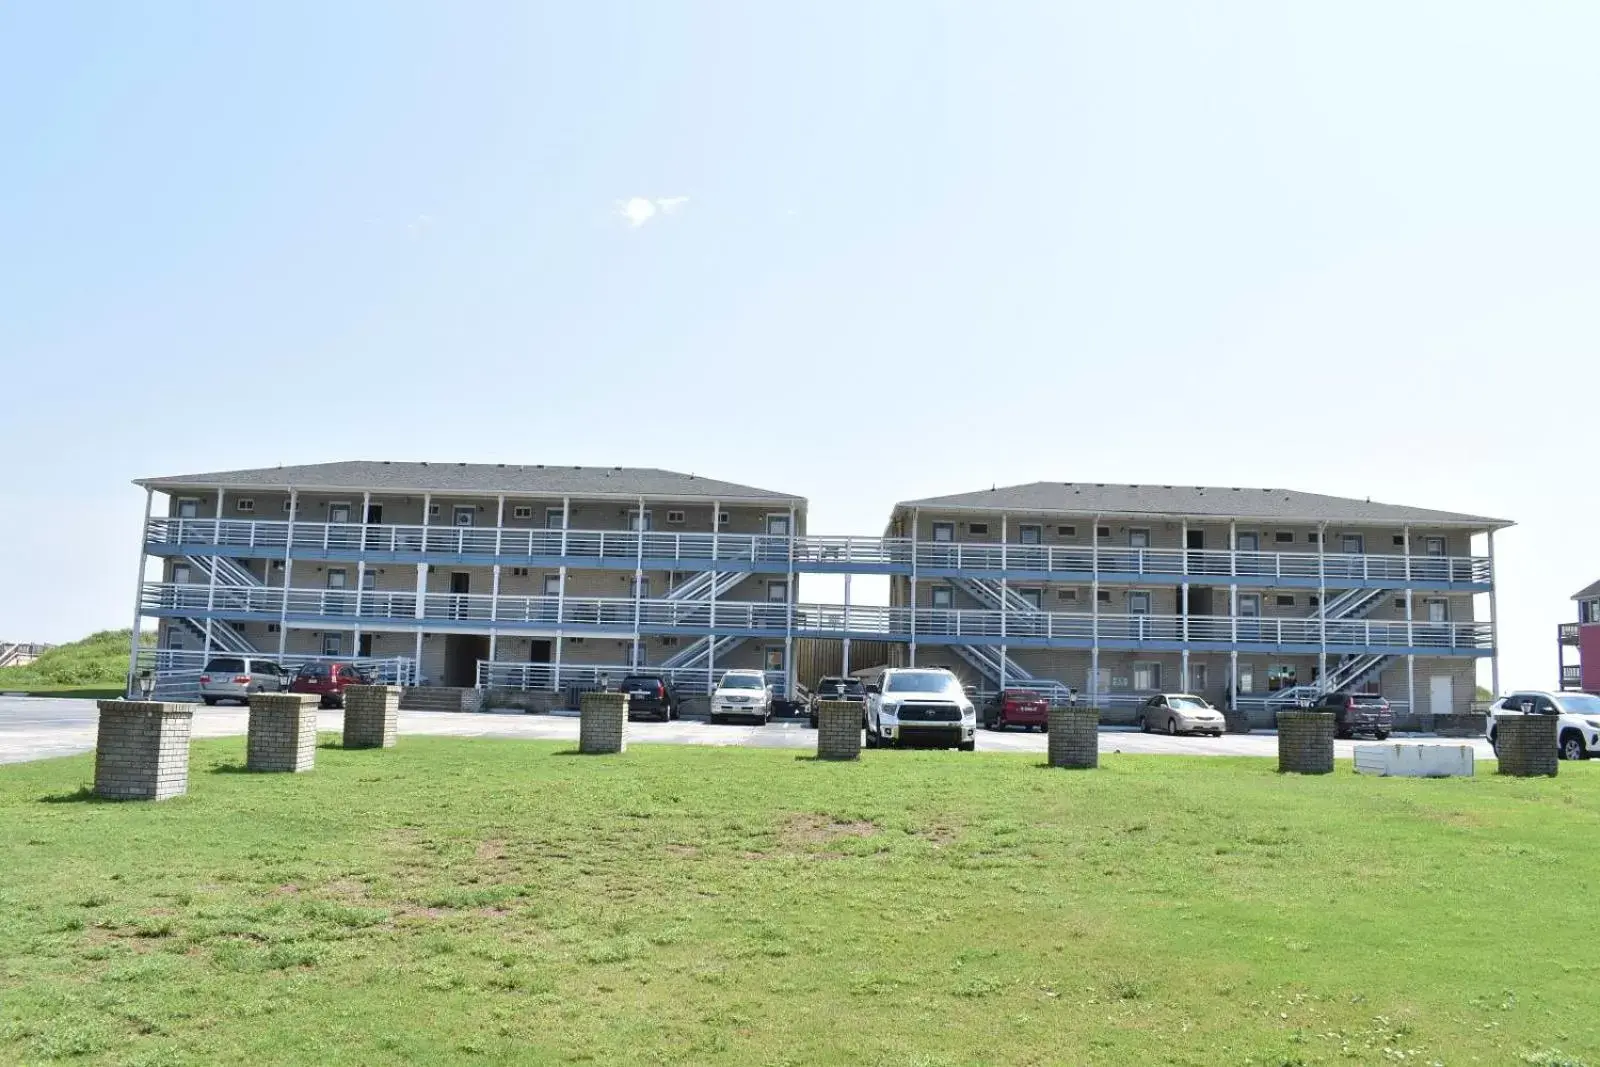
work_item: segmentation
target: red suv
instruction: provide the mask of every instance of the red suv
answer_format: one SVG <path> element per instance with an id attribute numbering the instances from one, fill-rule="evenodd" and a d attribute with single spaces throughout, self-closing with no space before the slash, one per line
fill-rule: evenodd
<path id="1" fill-rule="evenodd" d="M 1017 688 L 1007 688 L 994 697 L 985 711 L 985 724 L 987 728 L 999 730 L 1012 725 L 1045 730 L 1048 720 L 1048 702 L 1036 691 Z"/>
<path id="2" fill-rule="evenodd" d="M 370 676 L 352 664 L 316 662 L 304 664 L 289 685 L 289 692 L 317 694 L 321 697 L 320 706 L 324 708 L 343 707 L 343 691 L 346 686 L 352 684 L 373 684 Z"/>

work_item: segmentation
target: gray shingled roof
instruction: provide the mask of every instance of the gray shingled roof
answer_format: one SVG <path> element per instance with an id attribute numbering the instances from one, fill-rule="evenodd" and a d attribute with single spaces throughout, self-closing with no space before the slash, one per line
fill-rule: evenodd
<path id="1" fill-rule="evenodd" d="M 200 486 L 234 488 L 293 488 L 305 490 L 334 490 L 598 497 L 644 497 L 679 500 L 700 498 L 733 501 L 780 501 L 804 504 L 803 497 L 661 469 L 543 465 L 343 461 L 317 464 L 228 471 L 138 479 L 134 484 L 159 490 L 169 487 Z"/>
<path id="2" fill-rule="evenodd" d="M 1281 489 L 1038 482 L 1029 484 L 902 502 L 896 508 L 967 510 L 1001 510 L 1038 513 L 1175 516 L 1313 522 L 1332 521 L 1349 523 L 1463 525 L 1487 529 L 1512 525 L 1506 520 Z"/>
<path id="3" fill-rule="evenodd" d="M 1577 600 L 1600 596 L 1600 580 L 1597 580 L 1575 594 L 1571 599 Z"/>

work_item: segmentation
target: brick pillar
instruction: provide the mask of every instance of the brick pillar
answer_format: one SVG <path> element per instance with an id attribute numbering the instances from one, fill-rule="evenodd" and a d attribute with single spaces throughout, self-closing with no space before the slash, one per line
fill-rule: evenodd
<path id="1" fill-rule="evenodd" d="M 625 750 L 628 703 L 627 693 L 592 691 L 582 693 L 580 705 L 580 730 L 579 749 L 581 753 L 590 754 L 619 753 Z"/>
<path id="2" fill-rule="evenodd" d="M 250 695 L 247 746 L 247 770 L 264 772 L 303 772 L 314 767 L 319 696 L 314 694 L 286 693 L 259 693 Z"/>
<path id="3" fill-rule="evenodd" d="M 1495 746 L 1499 774 L 1522 777 L 1555 776 L 1558 772 L 1557 725 L 1559 716 L 1551 714 L 1504 715 L 1496 723 Z"/>
<path id="4" fill-rule="evenodd" d="M 1324 774 L 1331 773 L 1333 769 L 1336 718 L 1333 713 L 1304 710 L 1284 710 L 1277 713 L 1279 773 Z"/>
<path id="5" fill-rule="evenodd" d="M 161 800 L 187 793 L 188 759 L 194 705 L 142 701 L 98 700 L 99 718 L 96 751 L 94 792 L 103 798 Z"/>
<path id="6" fill-rule="evenodd" d="M 1098 710 L 1094 708 L 1063 706 L 1051 706 L 1048 712 L 1048 762 L 1051 767 L 1072 768 L 1094 768 L 1098 766 Z"/>
<path id="7" fill-rule="evenodd" d="M 819 701 L 818 709 L 817 755 L 819 759 L 832 760 L 854 760 L 859 758 L 862 738 L 863 720 L 863 703 L 848 701 Z"/>
<path id="8" fill-rule="evenodd" d="M 396 742 L 398 713 L 402 690 L 397 686 L 373 685 L 348 685 L 344 692 L 344 714 L 343 747 L 351 748 L 393 747 Z"/>

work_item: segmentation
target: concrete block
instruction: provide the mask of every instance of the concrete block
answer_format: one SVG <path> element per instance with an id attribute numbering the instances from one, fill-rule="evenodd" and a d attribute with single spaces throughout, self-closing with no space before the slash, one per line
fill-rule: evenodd
<path id="1" fill-rule="evenodd" d="M 1357 745 L 1354 750 L 1354 762 L 1357 773 L 1379 776 L 1428 777 L 1472 776 L 1474 772 L 1474 754 L 1471 745 L 1415 744 L 1397 744 Z"/>

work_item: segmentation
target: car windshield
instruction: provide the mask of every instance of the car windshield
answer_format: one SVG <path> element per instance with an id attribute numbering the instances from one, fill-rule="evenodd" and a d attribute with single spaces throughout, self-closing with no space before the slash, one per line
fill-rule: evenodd
<path id="1" fill-rule="evenodd" d="M 819 693 L 824 695 L 847 694 L 861 694 L 864 686 L 857 680 L 825 679 L 819 685 Z"/>
<path id="2" fill-rule="evenodd" d="M 953 675 L 940 671 L 902 671 L 888 675 L 884 688 L 884 692 L 928 692 L 939 693 L 960 691 L 960 686 Z"/>
<path id="3" fill-rule="evenodd" d="M 754 690 L 764 688 L 764 680 L 761 676 L 749 675 L 730 675 L 724 677 L 721 684 L 721 688 L 728 689 L 750 689 Z"/>
<path id="4" fill-rule="evenodd" d="M 1011 699 L 1023 701 L 1035 701 L 1040 699 L 1039 694 L 1031 690 L 1017 689 L 1015 690 L 1007 690 L 1006 695 Z"/>
<path id="5" fill-rule="evenodd" d="M 225 658 L 217 658 L 209 661 L 204 668 L 205 672 L 218 673 L 241 673 L 246 669 L 243 659 Z"/>
<path id="6" fill-rule="evenodd" d="M 300 677 L 308 678 L 327 677 L 329 674 L 329 669 L 326 665 L 318 664 L 308 664 L 301 667 L 299 673 Z"/>
<path id="7" fill-rule="evenodd" d="M 1197 710 L 1208 709 L 1212 707 L 1203 698 L 1185 695 L 1171 697 L 1168 702 L 1171 707 L 1178 710 Z"/>
<path id="8" fill-rule="evenodd" d="M 629 689 L 654 689 L 658 685 L 659 679 L 649 676 L 631 676 L 624 679 L 622 683 L 622 688 Z"/>
<path id="9" fill-rule="evenodd" d="M 1600 716 L 1600 697 L 1588 694 L 1564 694 L 1556 697 L 1556 702 L 1565 713 L 1578 715 L 1593 715 Z"/>

